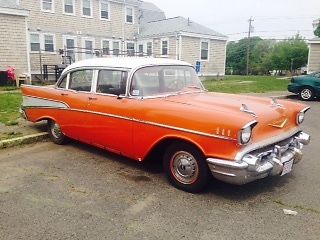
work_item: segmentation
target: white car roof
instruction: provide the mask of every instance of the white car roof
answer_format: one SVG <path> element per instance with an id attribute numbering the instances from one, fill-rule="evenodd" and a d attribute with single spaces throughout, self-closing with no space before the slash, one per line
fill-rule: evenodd
<path id="1" fill-rule="evenodd" d="M 68 71 L 76 68 L 93 67 L 101 67 L 122 68 L 133 69 L 145 66 L 154 65 L 175 65 L 192 66 L 191 64 L 182 61 L 163 58 L 138 57 L 110 57 L 106 58 L 96 58 L 79 61 L 76 62 L 67 67 L 64 71 Z"/>

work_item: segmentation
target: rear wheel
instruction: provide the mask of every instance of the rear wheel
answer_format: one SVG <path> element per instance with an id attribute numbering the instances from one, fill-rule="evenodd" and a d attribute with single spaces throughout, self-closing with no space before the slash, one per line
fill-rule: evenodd
<path id="1" fill-rule="evenodd" d="M 300 90 L 299 97 L 300 95 L 300 99 L 307 101 L 312 100 L 314 97 L 314 90 L 310 87 L 304 87 Z"/>
<path id="2" fill-rule="evenodd" d="M 67 141 L 67 137 L 63 134 L 59 125 L 59 124 L 52 120 L 48 120 L 48 133 L 50 137 L 51 140 L 55 143 L 61 145 L 66 143 Z"/>
<path id="3" fill-rule="evenodd" d="M 203 155 L 197 148 L 190 144 L 184 143 L 178 143 L 170 145 L 167 150 L 164 157 L 164 162 L 163 162 L 166 175 L 170 183 L 177 188 L 189 192 L 198 192 L 202 190 L 206 187 L 210 175 L 208 166 Z"/>

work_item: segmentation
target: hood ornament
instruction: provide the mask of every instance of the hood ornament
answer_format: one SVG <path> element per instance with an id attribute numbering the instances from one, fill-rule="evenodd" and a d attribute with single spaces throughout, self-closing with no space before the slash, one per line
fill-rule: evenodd
<path id="1" fill-rule="evenodd" d="M 247 113 L 255 117 L 257 117 L 256 113 L 254 111 L 250 110 L 249 109 L 246 104 L 242 104 L 241 109 L 240 107 L 240 111 Z"/>
<path id="2" fill-rule="evenodd" d="M 277 99 L 273 97 L 271 97 L 271 106 L 274 107 L 279 108 L 283 108 L 284 110 L 284 106 L 282 104 L 278 103 Z"/>

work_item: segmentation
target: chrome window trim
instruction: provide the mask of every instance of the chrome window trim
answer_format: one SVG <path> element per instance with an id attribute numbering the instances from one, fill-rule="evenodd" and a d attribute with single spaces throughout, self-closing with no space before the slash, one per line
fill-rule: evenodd
<path id="1" fill-rule="evenodd" d="M 119 68 L 116 69 L 112 68 L 108 68 L 104 67 L 100 69 L 96 69 L 97 73 L 96 79 L 95 88 L 93 93 L 98 95 L 107 96 L 114 96 L 118 97 L 119 96 L 115 94 L 99 93 L 96 92 L 98 82 L 99 72 L 104 70 L 115 71 L 126 72 L 127 74 L 126 86 L 126 90 L 124 95 L 118 95 L 120 96 L 123 98 L 128 98 L 128 89 L 129 75 L 130 71 L 129 69 Z"/>
<path id="2" fill-rule="evenodd" d="M 63 74 L 68 74 L 68 80 L 67 78 L 68 82 L 67 80 L 68 86 L 67 84 L 66 90 L 67 90 L 77 93 L 93 93 L 93 84 L 95 76 L 95 72 L 96 70 L 90 67 L 85 67 L 87 68 L 82 68 L 72 69 L 72 71 L 69 71 L 66 73 Z M 85 71 L 87 70 L 91 70 L 92 72 L 91 82 L 90 91 L 80 91 L 72 89 L 69 88 L 70 82 L 71 74 L 78 71 Z"/>
<path id="3" fill-rule="evenodd" d="M 129 76 L 128 77 L 129 82 L 128 80 L 127 90 L 128 94 L 126 95 L 130 98 L 141 99 L 147 99 L 162 98 L 174 95 L 178 95 L 178 92 L 174 92 L 169 94 L 165 94 L 150 96 L 132 96 L 130 93 L 130 89 L 134 74 L 139 70 L 143 68 L 161 66 L 159 67 L 171 66 L 190 67 L 194 69 L 196 69 L 192 66 L 187 64 L 180 64 L 182 65 L 176 64 L 150 64 L 148 65 L 143 65 L 136 68 L 132 69 Z M 204 89 L 199 92 L 206 92 L 206 90 L 203 85 L 201 81 L 199 79 L 201 87 Z M 194 91 L 195 94 L 198 91 Z"/>

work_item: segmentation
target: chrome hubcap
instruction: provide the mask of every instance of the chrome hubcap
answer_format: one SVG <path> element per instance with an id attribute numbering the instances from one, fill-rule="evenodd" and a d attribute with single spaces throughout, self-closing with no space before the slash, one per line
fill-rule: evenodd
<path id="1" fill-rule="evenodd" d="M 55 123 L 51 125 L 51 132 L 54 137 L 58 139 L 59 138 L 63 135 L 62 134 L 60 127 L 57 123 Z"/>
<path id="2" fill-rule="evenodd" d="M 197 178 L 199 174 L 199 168 L 197 162 L 193 156 L 187 152 L 181 151 L 173 155 L 173 156 L 170 161 L 171 172 L 175 178 L 175 179 L 184 184 L 191 184 L 196 181 Z"/>
<path id="3" fill-rule="evenodd" d="M 312 95 L 312 92 L 308 89 L 303 89 L 301 92 L 301 97 L 304 99 L 310 99 Z"/>

